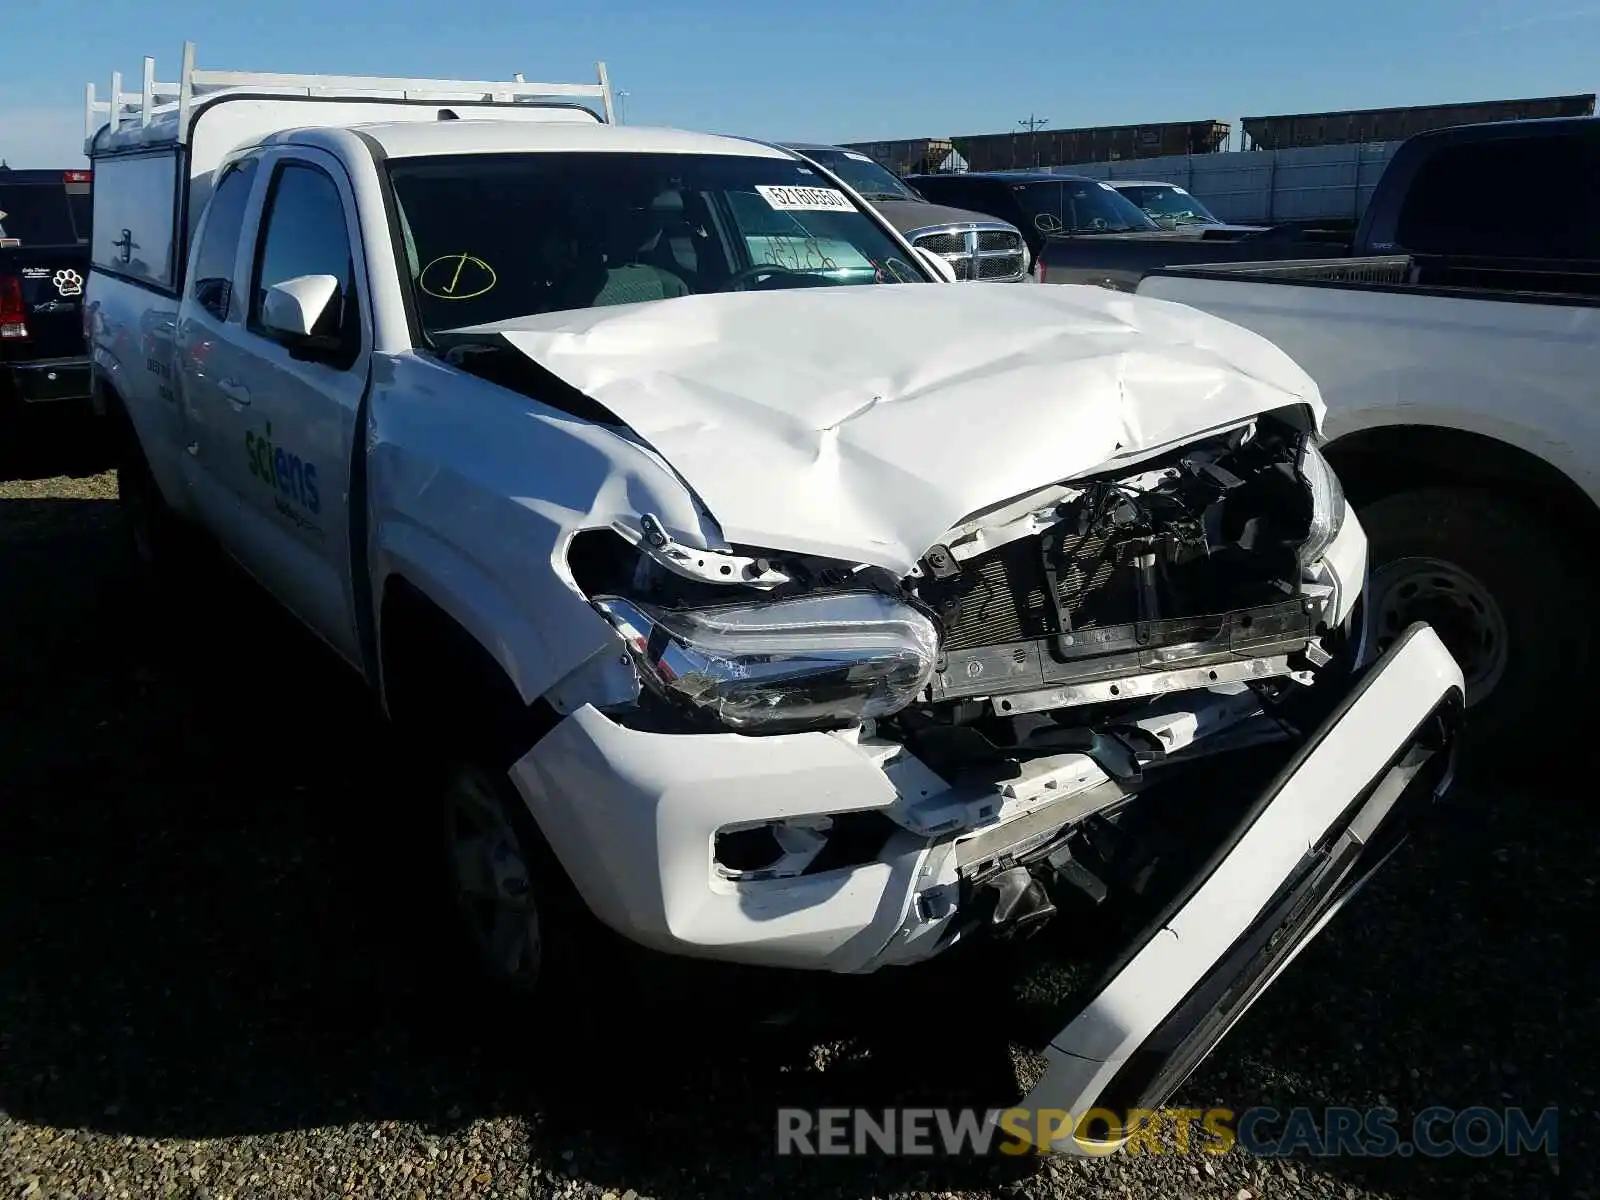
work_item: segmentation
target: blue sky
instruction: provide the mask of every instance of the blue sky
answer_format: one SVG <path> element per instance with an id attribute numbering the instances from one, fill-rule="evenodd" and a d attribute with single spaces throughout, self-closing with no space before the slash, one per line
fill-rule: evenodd
<path id="1" fill-rule="evenodd" d="M 1218 118 L 1235 124 L 1241 115 L 1593 92 L 1600 87 L 1600 5 L 1563 0 L 1348 0 L 1334 6 L 1269 0 L 1041 2 L 1037 0 L 810 0 L 793 6 L 714 0 L 618 0 L 592 5 L 547 5 L 505 0 L 271 0 L 267 3 L 186 0 L 68 9 L 37 0 L 4 0 L 0 24 L 0 155 L 14 166 L 71 166 L 81 162 L 82 85 L 92 77 L 103 92 L 116 68 L 136 82 L 143 54 L 155 55 L 159 79 L 175 79 L 182 41 L 195 40 L 201 65 L 227 69 L 493 78 L 580 79 L 603 57 L 625 98 L 627 120 L 783 139 L 860 140 L 1002 131 L 1032 114 L 1058 127 Z"/>

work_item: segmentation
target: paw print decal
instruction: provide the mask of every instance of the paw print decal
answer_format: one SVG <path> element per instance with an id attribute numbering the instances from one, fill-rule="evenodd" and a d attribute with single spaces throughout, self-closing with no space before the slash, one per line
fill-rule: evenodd
<path id="1" fill-rule="evenodd" d="M 76 271 L 68 269 L 56 271 L 52 278 L 52 283 L 61 297 L 76 297 L 82 294 L 82 278 Z"/>

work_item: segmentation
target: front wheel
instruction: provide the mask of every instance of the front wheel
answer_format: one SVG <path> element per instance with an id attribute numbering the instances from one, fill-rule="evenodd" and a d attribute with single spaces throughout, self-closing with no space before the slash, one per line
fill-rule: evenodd
<path id="1" fill-rule="evenodd" d="M 1359 515 L 1369 539 L 1369 572 L 1364 606 L 1369 653 L 1382 653 L 1415 620 L 1431 624 L 1462 669 L 1466 690 L 1469 756 L 1483 762 L 1517 752 L 1517 740 L 1549 727 L 1572 672 L 1586 661 L 1592 642 L 1582 611 L 1584 586 L 1568 548 L 1538 513 L 1488 493 L 1466 489 L 1430 488 L 1392 494 L 1365 507 Z"/>
<path id="2" fill-rule="evenodd" d="M 479 765 L 463 765 L 447 771 L 439 792 L 444 873 L 457 935 L 481 983 L 496 998 L 519 1006 L 555 1004 L 562 998 L 574 975 L 573 960 L 583 932 L 569 884 L 507 775 Z"/>

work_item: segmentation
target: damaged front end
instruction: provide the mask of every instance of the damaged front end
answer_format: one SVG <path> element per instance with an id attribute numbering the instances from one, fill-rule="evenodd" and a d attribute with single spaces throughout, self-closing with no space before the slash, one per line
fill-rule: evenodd
<path id="1" fill-rule="evenodd" d="M 1062 722 L 1079 730 L 1101 725 L 1152 697 L 1222 685 L 1288 680 L 1307 684 L 1331 656 L 1323 643 L 1340 621 L 1343 582 L 1320 562 L 1344 527 L 1346 502 L 1307 429 L 1281 417 L 1267 417 L 1142 464 L 1134 474 L 1110 472 L 1072 482 L 1042 507 L 1031 503 L 1002 522 L 976 517 L 923 557 L 913 591 L 940 618 L 941 654 L 925 707 L 904 713 L 900 723 L 908 744 L 930 764 L 1072 741 Z M 1162 748 L 1147 741 L 1126 745 L 1126 755 L 1159 754 Z M 1015 717 L 1049 715 L 1051 725 L 1020 725 Z"/>
<path id="2" fill-rule="evenodd" d="M 884 852 L 900 833 L 941 843 L 943 885 L 912 907 L 927 916 L 907 960 L 943 949 L 975 928 L 1031 928 L 1056 911 L 1049 895 L 1065 884 L 1100 902 L 1110 887 L 1091 841 L 1158 768 L 1283 735 L 1283 709 L 1336 658 L 1353 652 L 1346 630 L 1365 560 L 1362 540 L 1303 408 L 1263 416 L 1144 461 L 1070 481 L 961 522 L 904 579 L 880 568 L 744 549 L 726 555 L 678 545 L 647 515 L 631 551 L 612 530 L 579 535 L 567 555 L 574 579 L 621 636 L 639 683 L 638 700 L 607 710 L 623 726 L 650 731 L 757 736 L 827 732 L 865 752 L 893 787 L 890 803 L 723 823 L 712 837 L 717 877 L 752 886 L 859 866 Z"/>
<path id="3" fill-rule="evenodd" d="M 616 929 L 663 952 L 848 974 L 923 961 L 976 938 L 1057 931 L 1063 953 L 1088 970 L 1110 963 L 1102 987 L 1077 999 L 1030 1105 L 1076 1111 L 1111 1092 L 1143 1101 L 1176 1085 L 1288 960 L 1256 943 L 1297 951 L 1384 855 L 1400 818 L 1447 786 L 1461 674 L 1431 631 L 1419 626 L 1375 664 L 1363 663 L 1351 633 L 1365 565 L 1365 537 L 1315 446 L 1313 423 L 1302 409 L 1285 409 L 983 512 L 954 527 L 908 573 L 750 547 L 708 550 L 676 543 L 656 520 L 577 534 L 566 552 L 570 576 L 627 647 L 605 661 L 630 673 L 625 696 L 579 704 L 513 769 L 513 778 L 592 910 Z"/>

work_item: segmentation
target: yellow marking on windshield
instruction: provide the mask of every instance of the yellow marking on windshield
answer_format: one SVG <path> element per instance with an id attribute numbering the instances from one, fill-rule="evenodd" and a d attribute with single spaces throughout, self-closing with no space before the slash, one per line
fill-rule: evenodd
<path id="1" fill-rule="evenodd" d="M 493 268 L 481 258 L 463 252 L 438 257 L 423 267 L 418 276 L 418 286 L 425 294 L 438 299 L 456 301 L 473 299 L 485 295 L 497 285 L 497 275 Z M 449 282 L 440 287 L 436 285 L 446 271 L 450 271 Z M 435 285 L 430 286 L 430 274 L 435 275 Z"/>

